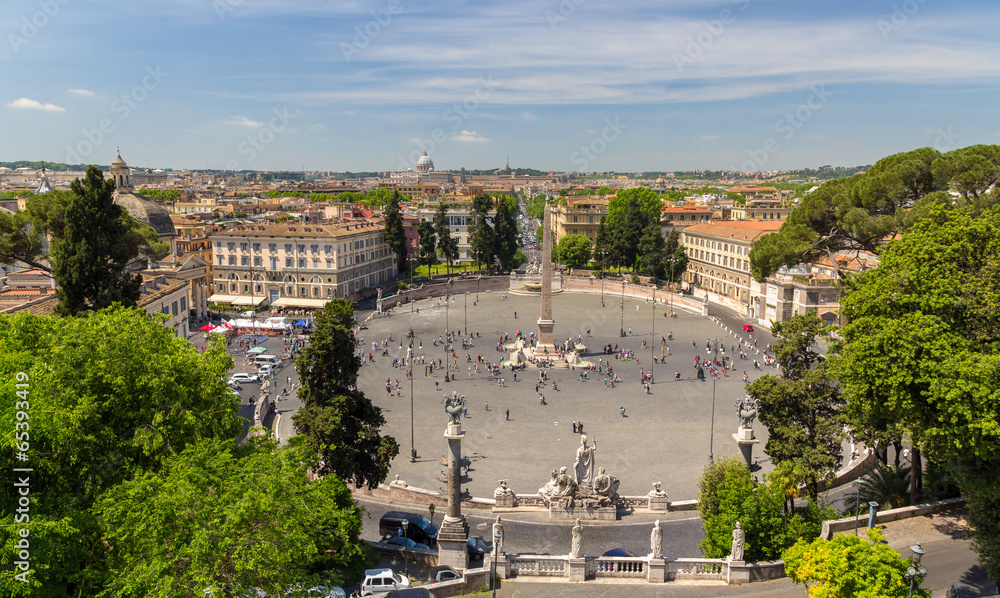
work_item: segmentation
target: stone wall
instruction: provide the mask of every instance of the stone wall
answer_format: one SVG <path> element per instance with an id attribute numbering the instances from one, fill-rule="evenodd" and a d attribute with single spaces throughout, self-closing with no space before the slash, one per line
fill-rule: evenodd
<path id="1" fill-rule="evenodd" d="M 876 514 L 876 525 L 913 517 L 937 513 L 965 506 L 965 499 L 960 497 L 937 502 L 881 511 Z M 855 526 L 855 516 L 840 519 L 824 521 L 820 537 L 829 540 L 835 533 L 853 530 Z M 858 529 L 867 528 L 868 513 L 863 511 L 857 519 Z"/>
<path id="2" fill-rule="evenodd" d="M 489 589 L 490 573 L 490 567 L 484 567 L 477 569 L 468 569 L 464 571 L 463 578 L 429 585 L 421 586 L 426 588 L 434 598 L 445 598 L 476 593 L 481 588 L 485 586 Z M 500 587 L 499 581 L 496 587 Z"/>

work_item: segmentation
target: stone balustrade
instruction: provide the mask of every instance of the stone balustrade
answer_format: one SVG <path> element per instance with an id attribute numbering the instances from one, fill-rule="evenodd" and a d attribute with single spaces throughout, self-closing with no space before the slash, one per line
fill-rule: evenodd
<path id="1" fill-rule="evenodd" d="M 598 557 L 587 561 L 587 571 L 588 577 L 636 578 L 646 578 L 647 557 Z"/>
<path id="2" fill-rule="evenodd" d="M 671 559 L 653 559 L 648 556 L 636 557 L 585 557 L 581 559 L 572 559 L 567 555 L 552 556 L 548 555 L 500 555 L 497 564 L 497 573 L 503 579 L 522 576 L 572 578 L 571 566 L 576 561 L 585 562 L 584 576 L 578 580 L 609 578 L 644 580 L 653 583 L 682 580 L 729 581 L 729 562 L 724 559 L 679 558 Z M 754 564 L 747 564 L 748 569 Z"/>
<path id="3" fill-rule="evenodd" d="M 725 579 L 727 564 L 724 559 L 679 558 L 666 560 L 667 566 L 666 574 L 668 580 L 720 580 Z"/>

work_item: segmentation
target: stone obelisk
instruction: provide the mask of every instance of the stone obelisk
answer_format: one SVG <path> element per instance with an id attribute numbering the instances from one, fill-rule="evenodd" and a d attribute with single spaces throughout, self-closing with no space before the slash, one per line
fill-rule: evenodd
<path id="1" fill-rule="evenodd" d="M 540 313 L 538 324 L 539 333 L 537 345 L 534 352 L 536 357 L 555 356 L 555 349 L 553 338 L 554 321 L 552 317 L 552 259 L 551 204 L 547 201 L 544 208 L 543 225 L 543 241 L 541 263 L 542 267 L 541 271 L 542 279 Z"/>

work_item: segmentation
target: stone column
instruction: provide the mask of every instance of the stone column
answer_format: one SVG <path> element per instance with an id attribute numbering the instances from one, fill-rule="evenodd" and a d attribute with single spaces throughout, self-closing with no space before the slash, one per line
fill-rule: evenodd
<path id="1" fill-rule="evenodd" d="M 747 464 L 748 468 L 751 468 L 753 463 L 752 456 L 753 445 L 758 444 L 760 441 L 756 439 L 752 428 L 740 426 L 736 434 L 733 434 L 733 437 L 737 442 L 741 452 Z"/>
<path id="2" fill-rule="evenodd" d="M 460 423 L 450 423 L 444 436 L 448 441 L 449 448 L 448 461 L 447 512 L 438 535 L 439 565 L 447 565 L 457 570 L 465 570 L 468 565 L 468 555 L 467 546 L 469 526 L 461 512 L 461 463 L 462 457 L 461 444 L 464 434 Z"/>
<path id="3" fill-rule="evenodd" d="M 552 316 L 552 264 L 551 259 L 552 249 L 551 216 L 551 205 L 547 202 L 544 207 L 543 228 L 543 245 L 541 261 L 542 269 L 541 268 L 542 279 L 540 317 L 538 321 L 539 339 L 534 352 L 536 357 L 544 357 L 546 353 L 553 357 L 555 353 L 555 349 L 553 337 L 554 323 Z"/>

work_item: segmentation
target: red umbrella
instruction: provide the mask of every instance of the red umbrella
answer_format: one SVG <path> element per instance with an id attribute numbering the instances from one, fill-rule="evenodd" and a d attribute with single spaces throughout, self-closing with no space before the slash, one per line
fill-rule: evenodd
<path id="1" fill-rule="evenodd" d="M 204 326 L 198 329 L 200 331 L 207 331 L 211 330 L 216 327 L 210 323 L 209 323 Z"/>

